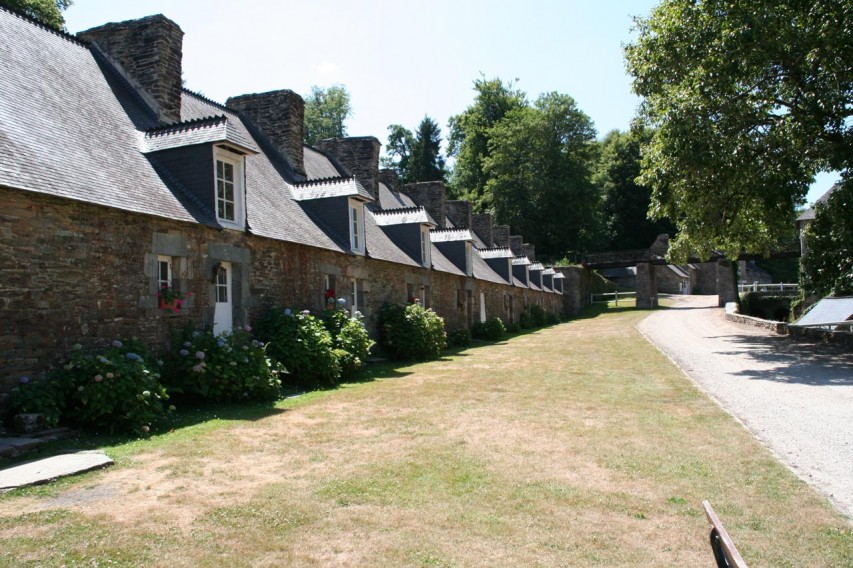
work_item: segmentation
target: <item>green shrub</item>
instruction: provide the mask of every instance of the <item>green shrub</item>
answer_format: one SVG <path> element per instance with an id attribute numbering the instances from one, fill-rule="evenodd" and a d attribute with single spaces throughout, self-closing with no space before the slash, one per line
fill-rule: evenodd
<path id="1" fill-rule="evenodd" d="M 466 347 L 470 345 L 472 340 L 471 335 L 468 329 L 462 328 L 451 331 L 447 335 L 447 342 L 449 347 Z"/>
<path id="2" fill-rule="evenodd" d="M 756 293 L 747 293 L 740 298 L 739 305 L 739 311 L 743 314 L 768 320 L 779 321 L 787 321 L 791 311 L 793 298 L 776 296 L 766 296 Z"/>
<path id="3" fill-rule="evenodd" d="M 415 302 L 406 306 L 395 304 L 385 304 L 380 313 L 380 326 L 382 347 L 390 357 L 400 360 L 424 360 L 438 358 L 446 345 L 446 335 L 443 319 L 430 309 L 423 308 L 419 303 Z"/>
<path id="4" fill-rule="evenodd" d="M 296 314 L 289 309 L 278 308 L 272 311 L 259 321 L 257 334 L 267 342 L 267 353 L 276 361 L 283 365 L 289 373 L 285 380 L 305 389 L 333 387 L 339 384 L 341 373 L 340 363 L 334 351 L 335 347 L 331 334 L 320 319 L 310 314 L 308 309 Z"/>
<path id="5" fill-rule="evenodd" d="M 510 323 L 505 326 L 506 328 L 507 333 L 514 334 L 518 334 L 521 330 L 521 326 L 517 323 Z"/>
<path id="6" fill-rule="evenodd" d="M 545 325 L 547 321 L 546 317 L 546 313 L 544 309 L 539 305 L 533 304 L 528 307 L 532 324 L 531 328 L 532 327 L 541 327 Z"/>
<path id="7" fill-rule="evenodd" d="M 472 330 L 472 334 L 475 338 L 493 341 L 500 340 L 506 332 L 506 329 L 502 321 L 499 317 L 493 317 L 484 322 L 476 322 Z"/>
<path id="8" fill-rule="evenodd" d="M 546 314 L 546 321 L 547 325 L 555 325 L 560 323 L 560 317 L 557 313 L 550 312 Z"/>
<path id="9" fill-rule="evenodd" d="M 48 423 L 54 425 L 62 420 L 87 429 L 105 430 L 109 432 L 132 432 L 143 435 L 148 433 L 151 426 L 168 414 L 174 407 L 167 407 L 168 396 L 165 388 L 159 381 L 158 365 L 151 365 L 144 356 L 145 350 L 136 342 L 115 340 L 111 347 L 96 355 L 84 353 L 80 345 L 75 345 L 69 361 L 59 368 L 51 370 L 43 381 L 24 382 L 14 389 L 12 401 L 14 413 L 35 412 L 44 413 Z"/>
<path id="10" fill-rule="evenodd" d="M 533 319 L 529 311 L 525 310 L 520 313 L 519 319 L 519 326 L 523 329 L 529 329 L 534 327 Z"/>
<path id="11" fill-rule="evenodd" d="M 205 399 L 215 401 L 258 400 L 277 400 L 280 396 L 282 367 L 268 357 L 264 343 L 251 338 L 249 327 L 216 336 L 210 331 L 201 331 L 188 328 L 177 338 L 164 371 L 167 384 L 172 391 L 201 396 Z"/>
<path id="12" fill-rule="evenodd" d="M 335 348 L 335 353 L 338 360 L 343 378 L 353 378 L 363 369 L 370 351 L 375 344 L 369 337 L 363 322 L 363 316 L 358 312 L 351 318 L 343 308 L 333 310 L 325 310 L 322 315 L 322 322 L 331 335 Z"/>

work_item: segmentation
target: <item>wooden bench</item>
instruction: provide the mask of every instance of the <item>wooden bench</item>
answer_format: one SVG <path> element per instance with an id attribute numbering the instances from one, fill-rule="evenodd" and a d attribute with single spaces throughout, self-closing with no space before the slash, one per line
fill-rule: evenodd
<path id="1" fill-rule="evenodd" d="M 702 503 L 707 519 L 712 526 L 709 537 L 712 550 L 718 567 L 721 568 L 747 568 L 747 565 L 740 555 L 730 537 L 708 501 L 704 500 Z"/>

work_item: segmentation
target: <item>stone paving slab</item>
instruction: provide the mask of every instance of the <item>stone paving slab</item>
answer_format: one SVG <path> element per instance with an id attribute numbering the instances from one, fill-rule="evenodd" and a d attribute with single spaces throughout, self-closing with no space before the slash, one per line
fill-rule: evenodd
<path id="1" fill-rule="evenodd" d="M 78 453 L 58 455 L 11 467 L 0 471 L 0 490 L 6 490 L 49 482 L 58 478 L 102 468 L 114 464 L 114 461 L 100 451 L 82 451 Z"/>

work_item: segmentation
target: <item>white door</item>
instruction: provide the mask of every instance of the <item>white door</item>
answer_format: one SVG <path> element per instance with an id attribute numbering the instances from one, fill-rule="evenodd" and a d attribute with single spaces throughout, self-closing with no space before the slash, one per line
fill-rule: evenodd
<path id="1" fill-rule="evenodd" d="M 231 332 L 232 328 L 233 301 L 232 294 L 232 266 L 230 262 L 222 262 L 215 283 L 215 292 L 214 296 L 215 304 L 213 333 L 216 335 L 226 332 Z"/>

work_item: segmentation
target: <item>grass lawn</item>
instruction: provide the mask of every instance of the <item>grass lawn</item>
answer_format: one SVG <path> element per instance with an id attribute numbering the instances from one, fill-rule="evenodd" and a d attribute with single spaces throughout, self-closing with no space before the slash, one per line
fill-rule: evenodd
<path id="1" fill-rule="evenodd" d="M 709 498 L 750 566 L 853 566 L 852 526 L 821 497 L 785 468 L 743 428 L 695 388 L 691 382 L 633 328 L 644 312 L 621 308 L 453 354 L 440 361 L 403 367 L 377 366 L 371 371 L 375 380 L 284 401 L 272 407 L 224 408 L 185 413 L 184 423 L 147 441 L 77 440 L 77 446 L 105 442 L 117 466 L 45 487 L 16 491 L 0 497 L 0 566 L 77 566 L 712 566 L 701 500 Z"/>

